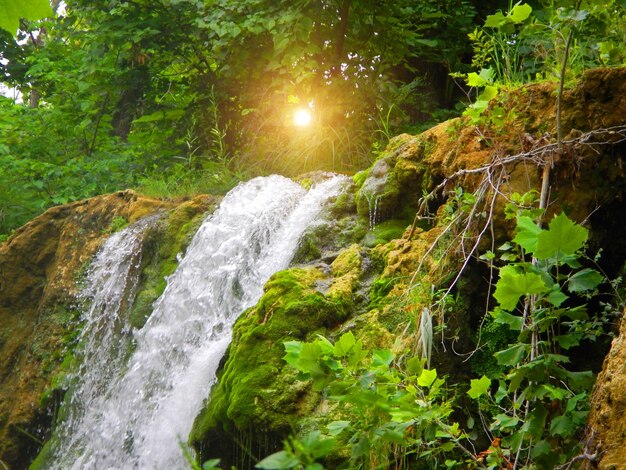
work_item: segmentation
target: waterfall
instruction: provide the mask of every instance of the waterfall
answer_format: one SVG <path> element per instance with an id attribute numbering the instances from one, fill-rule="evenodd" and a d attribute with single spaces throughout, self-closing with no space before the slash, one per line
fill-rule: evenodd
<path id="1" fill-rule="evenodd" d="M 86 361 L 76 380 L 66 419 L 59 427 L 52 468 L 63 469 L 121 469 L 186 468 L 180 443 L 185 440 L 215 378 L 216 368 L 230 340 L 233 323 L 241 312 L 259 301 L 264 283 L 273 273 L 288 266 L 302 233 L 319 215 L 325 201 L 338 194 L 347 178 L 334 176 L 312 187 L 308 192 L 299 185 L 284 177 L 270 176 L 240 184 L 227 195 L 214 215 L 206 219 L 190 244 L 176 271 L 168 278 L 166 290 L 155 303 L 153 313 L 141 330 L 132 330 L 122 325 L 117 313 L 121 304 L 130 301 L 133 287 L 130 278 L 137 256 L 128 255 L 122 264 L 120 243 L 135 247 L 146 224 L 135 225 L 113 236 L 101 251 L 94 264 L 85 293 L 93 300 L 91 308 L 86 311 L 83 338 L 84 358 L 94 357 L 93 365 Z M 105 283 L 111 284 L 100 301 L 97 293 Z M 129 358 L 123 356 L 129 345 L 134 349 Z M 127 346 L 111 339 L 119 336 Z M 137 249 L 129 247 L 128 252 L 137 253 Z M 107 272 L 106 278 L 100 278 L 100 272 Z"/>

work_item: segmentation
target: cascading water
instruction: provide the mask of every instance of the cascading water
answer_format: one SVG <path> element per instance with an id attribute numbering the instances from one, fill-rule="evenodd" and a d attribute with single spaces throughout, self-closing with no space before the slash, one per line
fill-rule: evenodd
<path id="1" fill-rule="evenodd" d="M 101 342 L 110 340 L 113 331 L 120 330 L 119 322 L 110 318 L 119 308 L 102 305 L 118 305 L 129 297 L 127 280 L 132 261 L 119 268 L 119 278 L 100 307 L 92 292 L 93 303 L 85 319 L 84 358 L 99 357 L 92 366 L 86 362 L 77 379 L 66 419 L 58 436 L 52 467 L 78 469 L 185 468 L 180 442 L 185 440 L 214 380 L 218 364 L 230 340 L 232 326 L 238 314 L 258 301 L 264 284 L 275 271 L 286 268 L 291 259 L 301 234 L 318 216 L 325 201 L 339 192 L 346 178 L 335 176 L 307 190 L 285 177 L 273 176 L 252 180 L 235 188 L 225 198 L 216 213 L 205 221 L 191 243 L 144 327 L 133 333 L 126 341 L 136 345 L 128 362 L 121 361 L 125 348 L 114 342 L 110 347 Z M 107 260 L 107 246 L 112 247 L 127 235 L 123 232 L 103 248 L 89 279 L 93 285 L 104 283 L 96 275 L 99 262 L 114 265 L 119 261 Z M 128 229 L 140 231 L 139 226 Z"/>

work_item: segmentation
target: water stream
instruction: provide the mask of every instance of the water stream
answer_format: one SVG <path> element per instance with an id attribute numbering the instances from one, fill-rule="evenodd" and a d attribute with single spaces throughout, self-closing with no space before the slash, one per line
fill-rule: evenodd
<path id="1" fill-rule="evenodd" d="M 258 301 L 264 284 L 273 273 L 288 266 L 303 231 L 318 217 L 325 202 L 339 192 L 346 178 L 336 176 L 322 182 L 307 191 L 289 179 L 277 176 L 254 179 L 235 188 L 227 195 L 214 215 L 206 219 L 192 241 L 174 274 L 170 276 L 164 293 L 155 303 L 153 312 L 142 330 L 133 330 L 124 325 L 118 314 L 121 304 L 132 301 L 134 285 L 133 267 L 138 265 L 141 235 L 149 221 L 131 227 L 113 236 L 102 249 L 91 270 L 86 295 L 92 299 L 91 308 L 85 312 L 85 326 L 82 340 L 84 365 L 77 376 L 67 417 L 60 429 L 52 469 L 121 469 L 186 468 L 180 443 L 185 440 L 214 380 L 219 362 L 230 340 L 233 323 L 241 312 Z M 130 345 L 134 351 L 126 358 Z"/>

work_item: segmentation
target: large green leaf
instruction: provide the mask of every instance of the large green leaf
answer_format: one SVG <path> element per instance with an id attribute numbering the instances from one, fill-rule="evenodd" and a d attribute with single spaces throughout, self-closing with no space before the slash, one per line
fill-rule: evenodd
<path id="1" fill-rule="evenodd" d="M 0 28 L 7 30 L 12 34 L 16 33 L 19 27 L 19 19 L 37 20 L 54 15 L 52 9 L 48 0 L 0 0 Z"/>
<path id="2" fill-rule="evenodd" d="M 436 369 L 428 370 L 430 369 L 424 369 L 419 377 L 417 381 L 418 385 L 425 387 L 430 387 L 437 378 L 437 373 Z"/>
<path id="3" fill-rule="evenodd" d="M 549 289 L 538 274 L 532 273 L 518 272 L 513 266 L 505 266 L 500 269 L 499 278 L 493 295 L 500 304 L 501 308 L 507 310 L 511 310 L 515 308 L 521 296 L 546 293 Z"/>
<path id="4" fill-rule="evenodd" d="M 339 357 L 347 356 L 356 342 L 356 338 L 350 330 L 349 332 L 342 335 L 339 340 L 335 343 L 334 350 L 334 356 Z"/>
<path id="5" fill-rule="evenodd" d="M 551 423 L 550 428 L 550 433 L 553 435 L 568 436 L 572 434 L 575 430 L 571 418 L 567 415 L 562 415 L 554 418 Z"/>
<path id="6" fill-rule="evenodd" d="M 524 21 L 529 17 L 532 12 L 532 7 L 525 3 L 523 4 L 519 4 L 514 6 L 510 12 L 508 13 L 507 18 L 510 18 L 514 22 L 518 24 Z"/>
<path id="7" fill-rule="evenodd" d="M 537 247 L 538 235 L 543 231 L 529 216 L 520 216 L 517 221 L 516 231 L 516 235 L 513 241 L 522 247 L 527 253 L 533 253 Z"/>
<path id="8" fill-rule="evenodd" d="M 549 229 L 542 232 L 538 235 L 537 246 L 534 255 L 539 259 L 555 259 L 558 261 L 563 261 L 574 254 L 583 247 L 588 237 L 588 231 L 583 227 L 573 222 L 563 213 L 562 213 L 552 219 L 549 225 Z"/>
<path id="9" fill-rule="evenodd" d="M 499 308 L 497 308 L 493 311 L 492 316 L 495 322 L 499 324 L 504 324 L 508 325 L 511 330 L 518 331 L 522 329 L 524 321 L 523 316 L 513 315 Z"/>

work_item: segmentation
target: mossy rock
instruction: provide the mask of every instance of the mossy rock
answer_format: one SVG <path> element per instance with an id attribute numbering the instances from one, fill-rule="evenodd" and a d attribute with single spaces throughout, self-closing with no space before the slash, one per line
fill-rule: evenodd
<path id="1" fill-rule="evenodd" d="M 422 194 L 422 188 L 429 188 L 432 184 L 428 171 L 422 160 L 427 149 L 426 143 L 419 138 L 403 134 L 391 140 L 389 145 L 382 156 L 369 170 L 365 179 L 361 176 L 359 180 L 360 185 L 355 200 L 358 214 L 375 223 L 394 218 L 405 218 L 417 208 L 418 199 Z"/>
<path id="2" fill-rule="evenodd" d="M 214 210 L 218 199 L 206 196 L 199 196 L 178 206 L 162 218 L 154 227 L 150 228 L 144 242 L 141 271 L 135 299 L 130 313 L 129 322 L 134 328 L 141 328 L 153 310 L 153 304 L 163 292 L 167 283 L 166 278 L 174 272 L 178 265 L 178 255 L 184 252 L 209 211 Z"/>
<path id="3" fill-rule="evenodd" d="M 317 289 L 317 284 L 325 279 L 325 273 L 314 267 L 294 268 L 276 273 L 266 284 L 264 294 L 256 306 L 243 313 L 235 324 L 232 343 L 229 348 L 224 366 L 211 393 L 211 399 L 196 420 L 189 440 L 202 458 L 220 457 L 228 465 L 234 462 L 233 435 L 262 432 L 268 435 L 284 437 L 297 427 L 299 419 L 310 414 L 317 404 L 317 397 L 310 389 L 307 383 L 299 381 L 295 371 L 286 366 L 282 358 L 285 354 L 283 342 L 290 340 L 305 340 L 316 332 L 324 333 L 340 324 L 352 313 L 350 297 L 340 294 L 338 290 L 324 294 Z M 246 451 L 255 455 L 269 451 L 253 440 Z"/>

